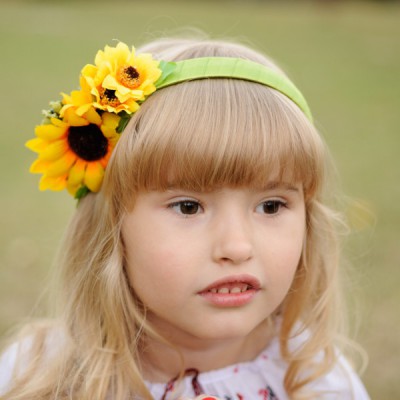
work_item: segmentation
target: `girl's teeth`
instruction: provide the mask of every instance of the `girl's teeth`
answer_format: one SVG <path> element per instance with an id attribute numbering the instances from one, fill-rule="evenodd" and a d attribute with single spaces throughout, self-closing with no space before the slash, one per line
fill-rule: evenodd
<path id="1" fill-rule="evenodd" d="M 231 288 L 227 287 L 215 288 L 210 289 L 210 292 L 216 294 L 236 294 L 244 292 L 247 290 L 249 286 L 247 285 L 239 285 L 241 286 L 236 286 Z"/>

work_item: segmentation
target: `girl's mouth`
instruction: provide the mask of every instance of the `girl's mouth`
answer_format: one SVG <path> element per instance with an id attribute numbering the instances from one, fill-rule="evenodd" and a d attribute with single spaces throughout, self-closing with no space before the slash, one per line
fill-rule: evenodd
<path id="1" fill-rule="evenodd" d="M 208 290 L 208 292 L 222 294 L 234 294 L 246 292 L 247 290 L 252 288 L 252 286 L 246 283 L 242 283 L 238 282 L 239 283 L 235 283 L 223 284 L 222 286 L 216 287 L 212 287 L 212 288 Z"/>
<path id="2" fill-rule="evenodd" d="M 252 276 L 247 275 L 245 276 L 231 276 L 214 282 L 203 290 L 198 293 L 210 303 L 215 306 L 222 307 L 239 307 L 250 303 L 260 289 L 261 287 L 260 282 Z"/>

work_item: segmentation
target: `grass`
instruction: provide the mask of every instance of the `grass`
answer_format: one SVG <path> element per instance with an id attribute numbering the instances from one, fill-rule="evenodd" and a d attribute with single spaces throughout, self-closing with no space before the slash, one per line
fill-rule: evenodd
<path id="1" fill-rule="evenodd" d="M 347 247 L 349 258 L 357 272 L 362 315 L 359 339 L 370 355 L 370 364 L 363 378 L 373 399 L 400 398 L 400 389 L 397 378 L 400 317 L 397 309 L 400 299 L 398 288 L 400 255 L 397 235 L 400 222 L 400 163 L 398 155 L 400 147 L 400 98 L 399 5 L 395 3 L 343 2 L 324 2 L 157 1 L 141 2 L 116 0 L 112 2 L 92 1 L 2 1 L 0 20 L 1 63 L 0 71 L 1 100 L 0 169 L 2 188 L 0 205 L 0 332 L 4 332 L 31 312 L 49 274 L 50 266 L 65 225 L 74 208 L 74 203 L 66 193 L 39 193 L 37 189 L 38 178 L 27 173 L 33 157 L 24 147 L 24 142 L 33 136 L 33 125 L 40 122 L 40 110 L 46 107 L 49 100 L 58 98 L 59 91 L 69 91 L 75 88 L 78 72 L 84 64 L 91 61 L 96 51 L 115 38 L 137 45 L 158 36 L 179 32 L 186 27 L 196 27 L 215 37 L 240 39 L 267 52 L 281 63 L 302 90 L 311 105 L 317 125 L 331 149 L 337 163 L 345 193 L 366 207 L 367 212 L 350 206 L 349 214 L 353 223 L 353 234 Z"/>

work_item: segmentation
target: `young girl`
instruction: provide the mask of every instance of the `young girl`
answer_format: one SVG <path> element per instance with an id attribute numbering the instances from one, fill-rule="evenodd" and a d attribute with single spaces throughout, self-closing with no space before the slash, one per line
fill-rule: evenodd
<path id="1" fill-rule="evenodd" d="M 43 174 L 40 189 L 67 190 L 80 200 L 61 248 L 59 297 L 60 311 L 56 319 L 33 327 L 5 351 L 0 366 L 0 391 L 3 399 L 185 399 L 203 395 L 229 399 L 369 399 L 366 391 L 339 348 L 345 339 L 341 331 L 345 312 L 338 280 L 337 214 L 324 204 L 327 154 L 304 97 L 277 66 L 261 54 L 240 45 L 216 41 L 160 40 L 143 47 L 138 55 L 121 43 L 98 52 L 94 64 L 82 68 L 79 90 L 63 96 L 62 103 L 53 103 L 42 125 L 36 128 L 36 138 L 28 142 L 28 147 L 40 154 L 30 170 Z"/>

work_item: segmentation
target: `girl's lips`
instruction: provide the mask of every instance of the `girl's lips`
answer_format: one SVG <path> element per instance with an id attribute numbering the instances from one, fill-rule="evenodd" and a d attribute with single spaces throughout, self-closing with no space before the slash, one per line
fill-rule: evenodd
<path id="1" fill-rule="evenodd" d="M 231 276 L 216 281 L 198 293 L 214 305 L 224 307 L 238 307 L 249 303 L 260 289 L 261 287 L 260 282 L 255 277 L 248 275 L 242 275 L 238 276 Z"/>
<path id="2" fill-rule="evenodd" d="M 260 290 L 261 285 L 258 279 L 250 275 L 238 275 L 236 276 L 231 276 L 217 280 L 208 286 L 204 289 L 200 291 L 200 294 L 211 291 L 215 291 L 215 290 L 219 291 L 224 288 L 242 287 L 246 286 L 255 290 Z"/>

